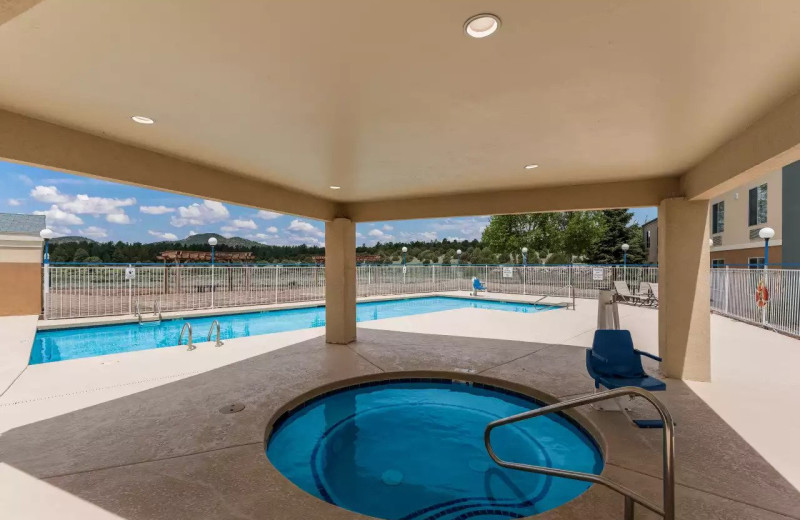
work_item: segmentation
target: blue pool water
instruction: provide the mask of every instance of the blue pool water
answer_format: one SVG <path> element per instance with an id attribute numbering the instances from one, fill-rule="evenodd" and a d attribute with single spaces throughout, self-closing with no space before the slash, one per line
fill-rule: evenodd
<path id="1" fill-rule="evenodd" d="M 353 387 L 310 401 L 280 419 L 268 442 L 267 457 L 280 472 L 301 489 L 325 501 L 356 512 L 389 520 L 446 520 L 519 518 L 547 511 L 576 497 L 589 488 L 589 483 L 500 468 L 488 456 L 483 441 L 484 428 L 491 421 L 541 406 L 527 397 L 486 386 L 434 380 L 406 380 Z M 593 440 L 585 432 L 563 416 L 549 415 L 501 427 L 492 432 L 492 443 L 500 459 L 599 474 L 603 467 L 602 457 Z"/>
<path id="2" fill-rule="evenodd" d="M 185 321 L 190 321 L 194 332 L 195 342 L 204 341 L 213 320 L 218 319 L 221 325 L 221 335 L 223 339 L 228 339 L 325 326 L 325 306 L 307 308 L 196 318 L 168 320 L 161 322 L 124 324 L 41 331 L 36 333 L 29 364 L 36 364 L 116 353 L 173 346 L 177 345 L 181 329 Z M 361 322 L 440 311 L 465 308 L 491 309 L 527 313 L 538 312 L 555 308 L 551 306 L 502 302 L 464 298 L 427 297 L 419 298 L 359 303 L 357 307 L 357 321 Z"/>

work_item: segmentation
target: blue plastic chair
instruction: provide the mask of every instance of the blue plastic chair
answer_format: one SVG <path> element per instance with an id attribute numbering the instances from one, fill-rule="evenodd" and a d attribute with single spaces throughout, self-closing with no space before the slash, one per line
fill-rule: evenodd
<path id="1" fill-rule="evenodd" d="M 476 291 L 486 291 L 486 288 L 476 276 L 474 279 L 473 277 L 473 289 Z"/>
<path id="2" fill-rule="evenodd" d="M 666 390 L 666 384 L 662 381 L 647 374 L 644 370 L 641 360 L 642 355 L 660 362 L 661 358 L 652 354 L 635 349 L 630 332 L 626 330 L 596 330 L 594 338 L 592 348 L 586 351 L 586 364 L 589 375 L 595 380 L 595 390 L 599 389 L 601 385 L 609 390 L 629 386 L 634 386 L 650 391 L 661 391 Z M 644 428 L 655 428 L 664 427 L 661 420 L 631 420 L 638 426 Z M 620 408 L 625 412 L 624 407 Z"/>

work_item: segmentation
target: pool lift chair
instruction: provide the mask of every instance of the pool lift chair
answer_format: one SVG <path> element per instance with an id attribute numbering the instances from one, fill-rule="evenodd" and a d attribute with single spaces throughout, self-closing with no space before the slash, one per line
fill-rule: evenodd
<path id="1" fill-rule="evenodd" d="M 487 288 L 481 282 L 477 277 L 473 277 L 472 282 L 472 288 L 471 295 L 474 296 L 478 296 L 478 292 L 481 291 L 488 292 Z"/>
<path id="2" fill-rule="evenodd" d="M 662 381 L 647 374 L 642 366 L 641 357 L 644 356 L 662 362 L 661 358 L 652 354 L 635 349 L 630 332 L 626 330 L 596 330 L 594 338 L 592 348 L 586 351 L 586 365 L 590 376 L 594 379 L 596 394 L 601 385 L 609 390 L 613 390 L 624 387 L 637 387 L 651 392 L 666 390 L 666 384 Z M 615 401 L 625 416 L 634 424 L 640 428 L 663 428 L 663 420 L 654 420 L 632 419 L 617 397 Z"/>

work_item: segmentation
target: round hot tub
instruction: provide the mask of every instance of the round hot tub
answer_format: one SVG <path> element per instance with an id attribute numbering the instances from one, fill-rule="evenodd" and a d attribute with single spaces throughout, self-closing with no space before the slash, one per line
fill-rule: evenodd
<path id="1" fill-rule="evenodd" d="M 577 497 L 589 487 L 589 483 L 500 468 L 488 457 L 482 437 L 488 422 L 543 406 L 529 397 L 490 386 L 442 380 L 394 380 L 359 385 L 321 395 L 282 415 L 275 423 L 267 445 L 267 457 L 280 472 L 304 491 L 339 507 L 387 520 L 445 520 L 521 518 L 549 510 Z M 599 474 L 604 466 L 601 453 L 589 434 L 565 415 L 549 415 L 498 428 L 492 432 L 492 443 L 499 457 L 505 460 Z"/>

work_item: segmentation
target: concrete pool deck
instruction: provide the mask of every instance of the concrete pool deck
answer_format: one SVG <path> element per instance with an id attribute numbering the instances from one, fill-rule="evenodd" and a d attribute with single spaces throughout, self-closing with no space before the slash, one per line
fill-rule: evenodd
<path id="1" fill-rule="evenodd" d="M 584 368 L 583 350 L 594 328 L 596 301 L 579 300 L 577 309 L 528 314 L 466 309 L 361 323 L 358 342 L 347 347 L 324 345 L 322 328 L 230 340 L 220 350 L 203 343 L 192 353 L 173 347 L 27 367 L 0 399 L 0 461 L 16 468 L 0 472 L 1 487 L 12 490 L 31 483 L 20 471 L 44 480 L 34 480 L 54 493 L 68 492 L 75 499 L 72 508 L 99 507 L 122 518 L 363 518 L 305 495 L 276 472 L 263 455 L 264 431 L 271 416 L 285 403 L 317 387 L 344 379 L 400 371 L 447 371 L 462 376 L 468 371 L 560 398 L 593 390 Z M 712 322 L 715 367 L 714 382 L 703 384 L 670 380 L 663 398 L 677 421 L 678 518 L 772 519 L 800 518 L 800 495 L 792 485 L 798 486 L 797 450 L 792 450 L 797 425 L 789 402 L 800 393 L 788 377 L 798 358 L 798 341 L 714 315 Z M 634 429 L 617 414 L 586 410 L 585 415 L 605 434 L 609 475 L 653 498 L 658 496 L 660 472 L 660 432 Z M 540 518 L 620 518 L 622 499 L 595 486 L 581 498 Z M 620 306 L 622 326 L 631 329 L 638 347 L 654 351 L 657 313 L 649 309 Z M 236 400 L 248 405 L 240 414 L 221 415 L 217 408 Z M 778 392 L 790 396 L 760 413 L 753 407 Z M 648 417 L 653 413 L 637 406 L 635 412 Z M 767 363 L 774 377 L 764 378 Z M 777 355 L 786 362 L 773 366 Z M 651 518 L 639 510 L 637 518 Z M 757 344 L 758 356 L 749 353 Z M 94 518 L 95 511 L 79 518 Z"/>

